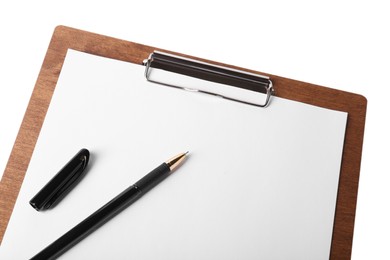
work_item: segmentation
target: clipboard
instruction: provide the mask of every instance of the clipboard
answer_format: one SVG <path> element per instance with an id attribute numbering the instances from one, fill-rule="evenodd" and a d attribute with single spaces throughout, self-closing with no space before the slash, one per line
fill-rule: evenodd
<path id="1" fill-rule="evenodd" d="M 66 27 L 60 26 L 55 30 L 22 123 L 0 185 L 0 239 L 4 234 L 26 172 L 46 114 L 68 49 L 72 49 L 83 52 L 142 65 L 149 55 L 156 50 L 175 56 L 176 55 L 199 62 L 246 72 L 250 74 L 258 74 L 259 72 L 249 70 L 179 54 L 139 44 Z M 333 110 L 348 112 L 348 117 L 340 176 L 330 256 L 331 259 L 349 259 L 351 255 L 353 232 L 360 167 L 364 130 L 367 101 L 363 96 L 272 75 L 259 73 L 272 80 L 273 88 L 266 88 L 270 91 L 275 90 L 275 96 Z"/>

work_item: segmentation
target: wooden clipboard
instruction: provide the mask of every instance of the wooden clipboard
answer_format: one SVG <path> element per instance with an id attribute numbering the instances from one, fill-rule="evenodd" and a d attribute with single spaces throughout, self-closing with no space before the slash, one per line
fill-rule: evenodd
<path id="1" fill-rule="evenodd" d="M 43 123 L 68 49 L 72 49 L 109 58 L 140 64 L 155 50 L 174 53 L 156 48 L 92 33 L 59 25 L 55 30 L 46 55 L 17 137 L 0 184 L 0 241 L 3 237 L 11 215 Z M 330 259 L 350 259 L 351 254 L 358 185 L 363 141 L 367 101 L 363 96 L 268 74 L 262 73 L 272 79 L 275 90 L 275 96 L 330 109 L 347 112 L 348 116 L 339 184 L 336 209 L 331 248 Z M 249 70 L 183 55 L 189 58 L 217 65 L 221 65 L 250 72 L 256 72 Z"/>

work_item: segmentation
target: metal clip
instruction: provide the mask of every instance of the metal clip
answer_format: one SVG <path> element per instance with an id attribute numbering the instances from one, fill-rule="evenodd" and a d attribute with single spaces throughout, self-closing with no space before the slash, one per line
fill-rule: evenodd
<path id="1" fill-rule="evenodd" d="M 161 52 L 155 51 L 144 61 L 145 69 L 145 73 L 144 74 L 147 81 L 171 87 L 208 94 L 243 103 L 260 107 L 265 107 L 269 105 L 271 97 L 274 93 L 272 82 L 269 77 L 240 70 L 233 69 L 202 62 L 187 58 Z M 166 83 L 158 80 L 151 79 L 150 74 L 151 68 L 161 69 L 167 71 L 181 74 L 183 75 L 227 85 L 253 92 L 257 94 L 262 93 L 262 99 L 256 99 L 256 102 L 240 99 L 234 96 L 203 89 L 190 88 L 186 86 L 181 86 L 177 84 Z"/>

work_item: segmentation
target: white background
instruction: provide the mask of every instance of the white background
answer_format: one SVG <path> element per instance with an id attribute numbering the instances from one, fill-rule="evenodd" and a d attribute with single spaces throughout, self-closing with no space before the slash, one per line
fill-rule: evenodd
<path id="1" fill-rule="evenodd" d="M 16 0 L 0 2 L 0 171 L 3 171 L 21 122 L 55 26 L 60 24 L 213 60 L 361 94 L 368 98 L 368 107 L 356 219 L 352 259 L 390 259 L 388 247 L 390 228 L 390 213 L 388 200 L 390 196 L 388 163 L 390 142 L 388 113 L 389 109 L 390 27 L 389 4 L 384 1 L 273 1 L 207 1 L 199 0 L 190 2 L 180 1 L 138 1 L 134 3 L 127 1 L 76 1 L 70 0 L 61 2 Z"/>

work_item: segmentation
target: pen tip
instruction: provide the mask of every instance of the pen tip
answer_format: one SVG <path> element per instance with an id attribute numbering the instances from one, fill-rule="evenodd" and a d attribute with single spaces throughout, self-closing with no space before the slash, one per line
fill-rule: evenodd
<path id="1" fill-rule="evenodd" d="M 190 151 L 186 151 L 188 152 L 182 153 L 176 156 L 165 162 L 169 167 L 171 171 L 172 171 L 180 165 L 184 160 L 189 152 Z"/>

